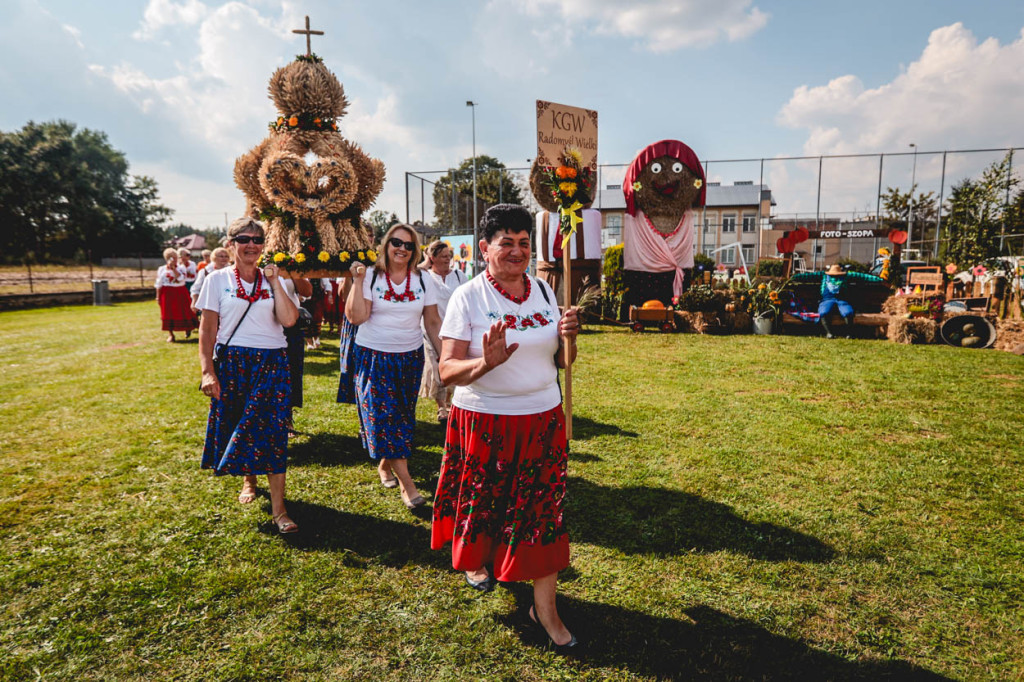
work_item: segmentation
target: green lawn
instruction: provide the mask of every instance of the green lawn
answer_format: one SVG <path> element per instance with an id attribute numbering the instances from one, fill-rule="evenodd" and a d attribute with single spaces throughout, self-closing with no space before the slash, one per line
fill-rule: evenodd
<path id="1" fill-rule="evenodd" d="M 574 560 L 559 585 L 562 616 L 588 646 L 579 661 L 546 652 L 525 624 L 530 592 L 525 585 L 478 596 L 450 568 L 450 554 L 429 550 L 429 518 L 408 513 L 394 490 L 384 490 L 358 445 L 354 407 L 336 405 L 337 341 L 329 339 L 306 359 L 306 406 L 298 412 L 289 476 L 290 511 L 302 530 L 289 538 L 274 533 L 266 496 L 246 508 L 236 504 L 239 482 L 198 469 L 208 405 L 199 392 L 196 343 L 166 344 L 154 301 L 103 308 L 70 308 L 0 313 L 3 388 L 0 400 L 0 678 L 98 680 L 443 679 L 1020 679 L 1024 673 L 1024 359 L 1007 353 L 816 338 L 637 334 L 604 326 L 583 336 L 574 381 L 576 415 L 567 511 Z M 420 404 L 413 472 L 428 498 L 436 483 L 443 437 L 431 404 Z"/>

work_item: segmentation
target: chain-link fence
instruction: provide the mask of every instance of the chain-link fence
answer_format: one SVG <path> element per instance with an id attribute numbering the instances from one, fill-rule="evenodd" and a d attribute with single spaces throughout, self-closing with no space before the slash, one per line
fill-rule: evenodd
<path id="1" fill-rule="evenodd" d="M 977 179 L 985 169 L 1009 155 L 1005 200 L 1011 201 L 1010 178 L 1019 176 L 1014 156 L 1022 147 L 957 150 L 922 150 L 912 145 L 905 151 L 887 153 L 706 160 L 704 164 L 708 182 L 726 186 L 758 185 L 770 193 L 770 208 L 766 216 L 759 202 L 752 208 L 759 234 L 793 222 L 809 223 L 823 229 L 848 230 L 883 230 L 888 222 L 884 197 L 892 187 L 905 194 L 914 186 L 913 201 L 927 200 L 929 206 L 915 205 L 905 226 L 909 234 L 905 252 L 931 258 L 939 255 L 944 238 L 942 224 L 952 188 L 964 179 Z M 471 170 L 451 169 L 406 173 L 406 220 L 436 227 L 443 234 L 473 233 L 473 199 Z M 621 186 L 628 164 L 600 164 L 598 171 L 598 194 L 594 207 L 606 214 L 604 229 L 616 229 L 607 219 L 622 207 Z M 539 211 L 527 187 L 528 167 L 494 170 L 477 168 L 476 216 L 504 197 L 480 190 L 481 176 L 498 173 L 518 185 L 524 205 Z M 696 240 L 706 252 L 713 244 L 704 240 L 714 234 L 714 247 L 724 243 L 736 229 L 722 214 L 709 211 L 700 221 L 704 226 Z M 877 236 L 846 240 L 838 249 L 838 256 L 862 259 L 887 241 Z M 774 254 L 774 240 L 761 236 L 750 245 L 754 259 Z M 813 258 L 826 255 L 824 244 L 811 244 Z M 614 243 L 614 236 L 602 242 Z M 1003 227 L 1006 238 L 1013 236 Z"/>

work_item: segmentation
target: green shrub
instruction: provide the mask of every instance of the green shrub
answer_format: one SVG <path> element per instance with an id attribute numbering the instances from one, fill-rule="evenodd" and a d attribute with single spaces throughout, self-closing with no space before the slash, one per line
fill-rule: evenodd
<path id="1" fill-rule="evenodd" d="M 714 272 L 716 265 L 716 261 L 712 258 L 701 253 L 694 254 L 694 271 L 697 272 L 709 271 Z"/>
<path id="2" fill-rule="evenodd" d="M 870 266 L 859 261 L 848 258 L 841 258 L 836 262 L 848 272 L 869 273 L 870 269 Z"/>
<path id="3" fill-rule="evenodd" d="M 605 297 L 619 295 L 623 292 L 623 271 L 624 267 L 623 252 L 623 245 L 619 244 L 607 248 L 604 253 L 603 266 L 603 283 L 602 292 Z"/>
<path id="4" fill-rule="evenodd" d="M 784 273 L 785 263 L 783 260 L 771 259 L 762 259 L 756 264 L 755 273 L 755 277 L 782 277 Z"/>
<path id="5" fill-rule="evenodd" d="M 700 284 L 694 284 L 681 295 L 673 298 L 673 307 L 678 310 L 693 312 L 721 312 L 724 308 L 725 303 L 731 300 L 731 294 L 727 291 L 717 291 L 708 285 Z"/>

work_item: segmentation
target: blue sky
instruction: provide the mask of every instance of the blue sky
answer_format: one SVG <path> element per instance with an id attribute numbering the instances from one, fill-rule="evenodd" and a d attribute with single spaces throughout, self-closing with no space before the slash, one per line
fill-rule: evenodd
<path id="1" fill-rule="evenodd" d="M 813 2 L 699 1 L 521 0 L 406 2 L 223 0 L 4 0 L 0 9 L 0 130 L 11 131 L 28 122 L 63 118 L 104 132 L 128 156 L 133 172 L 155 176 L 176 219 L 204 228 L 241 214 L 245 201 L 231 180 L 233 160 L 263 139 L 275 111 L 265 92 L 269 75 L 304 50 L 304 39 L 290 33 L 306 16 L 327 36 L 314 39 L 314 50 L 340 78 L 352 103 L 340 129 L 388 166 L 388 180 L 377 206 L 405 217 L 404 173 L 452 167 L 471 153 L 470 99 L 477 101 L 477 150 L 519 167 L 534 155 L 534 100 L 543 99 L 599 110 L 601 163 L 628 163 L 639 148 L 662 138 L 678 138 L 694 148 L 701 160 L 908 151 L 912 141 L 920 151 L 1024 145 L 1024 3 L 982 1 Z M 823 211 L 873 211 L 878 160 L 827 161 L 823 181 Z M 817 162 L 767 163 L 765 179 L 775 192 L 780 214 L 814 210 Z M 759 163 L 712 165 L 712 180 L 759 179 Z M 919 157 L 915 176 L 923 189 L 939 190 L 940 155 Z M 886 159 L 884 185 L 909 185 L 913 156 Z M 999 154 L 951 156 L 949 177 L 966 176 Z"/>

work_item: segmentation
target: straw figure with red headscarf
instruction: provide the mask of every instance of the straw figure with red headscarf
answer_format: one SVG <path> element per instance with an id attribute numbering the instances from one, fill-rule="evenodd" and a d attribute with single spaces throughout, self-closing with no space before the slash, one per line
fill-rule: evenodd
<path id="1" fill-rule="evenodd" d="M 705 174 L 698 157 L 686 144 L 673 140 L 663 140 L 645 147 L 629 165 L 623 186 L 626 204 L 626 213 L 623 225 L 625 303 L 639 307 L 646 301 L 656 299 L 667 305 L 687 288 L 689 272 L 693 267 L 694 209 L 705 205 L 706 197 Z"/>

